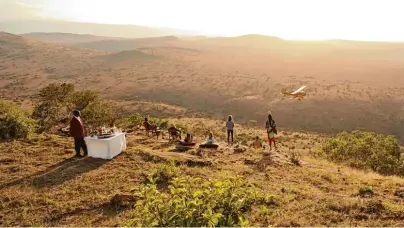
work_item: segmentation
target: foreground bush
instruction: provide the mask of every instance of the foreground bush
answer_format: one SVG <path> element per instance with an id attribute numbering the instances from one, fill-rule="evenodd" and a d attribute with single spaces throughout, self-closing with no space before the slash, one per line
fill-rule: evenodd
<path id="1" fill-rule="evenodd" d="M 127 222 L 127 226 L 168 227 L 174 227 L 178 226 L 183 227 L 198 227 L 227 226 L 231 227 L 236 226 L 248 226 L 249 223 L 247 219 L 254 206 L 274 204 L 274 198 L 264 197 L 253 187 L 246 184 L 240 179 L 232 179 L 225 181 L 205 182 L 198 178 L 184 177 L 173 179 L 168 187 L 168 192 L 159 191 L 155 183 L 150 184 L 143 187 L 138 194 L 139 199 L 132 214 L 134 218 Z"/>
<path id="2" fill-rule="evenodd" d="M 387 136 L 370 132 L 355 131 L 351 133 L 343 132 L 335 137 L 330 139 L 323 144 L 321 150 L 328 159 L 334 161 L 347 164 L 357 168 L 369 168 L 382 174 L 391 175 L 404 175 L 404 164 L 400 156 L 401 151 L 398 143 L 395 137 L 391 136 Z"/>
<path id="3" fill-rule="evenodd" d="M 35 127 L 35 121 L 31 119 L 17 106 L 13 104 L 0 100 L 0 139 L 11 139 L 9 138 L 18 139 L 24 139 L 28 138 L 29 134 L 33 132 Z"/>
<path id="4" fill-rule="evenodd" d="M 156 167 L 148 177 L 148 181 L 151 183 L 158 184 L 168 184 L 173 178 L 178 177 L 180 173 L 180 169 L 176 166 L 175 167 L 174 161 L 173 161 L 168 164 L 157 164 L 157 166 Z"/>

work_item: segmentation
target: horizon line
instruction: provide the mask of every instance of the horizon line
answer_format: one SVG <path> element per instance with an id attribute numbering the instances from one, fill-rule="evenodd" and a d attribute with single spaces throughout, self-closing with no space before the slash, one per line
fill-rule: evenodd
<path id="1" fill-rule="evenodd" d="M 163 29 L 178 30 L 180 34 L 180 32 L 194 33 L 196 34 L 182 34 L 170 35 L 168 36 L 185 37 L 201 37 L 199 36 L 210 38 L 234 38 L 246 36 L 260 36 L 264 37 L 277 38 L 286 41 L 316 42 L 338 41 L 359 42 L 386 43 L 404 43 L 404 40 L 383 40 L 361 39 L 330 38 L 285 38 L 281 36 L 258 33 L 241 33 L 236 35 L 214 34 L 207 32 L 188 29 L 171 27 L 152 25 L 131 24 L 111 23 L 89 22 L 85 21 L 65 20 L 54 18 L 50 18 L 46 19 L 43 19 L 15 20 L 6 20 L 0 21 L 0 23 L 13 22 L 35 21 L 48 22 L 76 23 L 83 24 L 103 25 L 116 26 L 133 26 L 146 28 Z M 10 34 L 21 35 L 32 33 L 39 33 L 50 34 L 52 33 L 67 34 L 86 35 L 101 36 L 89 33 L 80 33 L 58 32 L 50 32 L 32 31 L 34 32 L 22 33 L 12 33 Z M 119 38 L 138 39 L 135 37 L 109 36 L 108 37 Z M 149 38 L 156 37 L 166 37 L 164 36 L 153 36 Z M 10 33 L 5 31 L 0 28 L 0 31 Z"/>

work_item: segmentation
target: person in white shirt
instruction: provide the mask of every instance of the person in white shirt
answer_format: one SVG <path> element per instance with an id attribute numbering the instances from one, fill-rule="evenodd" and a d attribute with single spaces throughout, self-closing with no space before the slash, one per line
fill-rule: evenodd
<path id="1" fill-rule="evenodd" d="M 234 136 L 234 123 L 233 118 L 230 114 L 228 117 L 228 121 L 226 122 L 227 136 L 227 140 L 229 145 L 230 143 L 230 136 L 231 134 L 231 139 L 232 145 L 234 140 L 233 134 Z"/>
<path id="2" fill-rule="evenodd" d="M 215 138 L 214 140 L 213 132 L 210 132 L 207 139 L 207 144 L 211 144 L 215 143 Z"/>

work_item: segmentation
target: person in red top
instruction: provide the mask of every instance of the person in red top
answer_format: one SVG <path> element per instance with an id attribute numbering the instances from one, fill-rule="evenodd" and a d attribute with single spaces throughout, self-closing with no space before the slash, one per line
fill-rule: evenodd
<path id="1" fill-rule="evenodd" d="M 80 111 L 76 110 L 73 113 L 73 117 L 70 122 L 70 136 L 74 138 L 74 142 L 75 146 L 76 156 L 80 157 L 80 151 L 82 148 L 84 152 L 84 156 L 87 156 L 88 152 L 87 150 L 87 146 L 84 139 L 85 135 L 85 132 L 83 123 L 80 117 Z"/>

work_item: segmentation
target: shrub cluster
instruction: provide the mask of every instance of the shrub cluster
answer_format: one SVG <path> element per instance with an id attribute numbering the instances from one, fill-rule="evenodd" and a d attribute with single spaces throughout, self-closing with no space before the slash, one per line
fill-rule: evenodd
<path id="1" fill-rule="evenodd" d="M 24 139 L 28 138 L 30 134 L 34 131 L 35 127 L 35 121 L 31 119 L 17 106 L 13 104 L 0 100 L 0 139 L 11 139 L 9 138 L 18 139 Z"/>
<path id="2" fill-rule="evenodd" d="M 393 136 L 388 136 L 371 132 L 353 131 L 352 133 L 342 132 L 335 137 L 328 140 L 321 146 L 321 151 L 329 160 L 347 164 L 353 167 L 367 169 L 371 169 L 382 174 L 389 175 L 404 175 L 404 163 L 401 157 L 401 151 L 397 139 Z"/>
<path id="3" fill-rule="evenodd" d="M 249 226 L 248 217 L 255 206 L 266 206 L 273 205 L 274 201 L 273 197 L 265 197 L 253 187 L 245 183 L 242 179 L 234 178 L 223 181 L 204 181 L 200 178 L 184 177 L 179 177 L 171 180 L 167 191 L 159 191 L 155 183 L 153 183 L 143 186 L 137 194 L 138 200 L 132 213 L 133 218 L 127 222 L 126 226 L 168 227 L 202 227 L 225 226 L 229 227 L 238 226 Z"/>
<path id="4" fill-rule="evenodd" d="M 177 177 L 180 176 L 180 169 L 174 165 L 176 164 L 174 163 L 176 162 L 172 161 L 168 164 L 158 164 L 157 166 L 148 177 L 148 181 L 151 183 L 156 184 L 168 184 L 172 179 Z"/>

